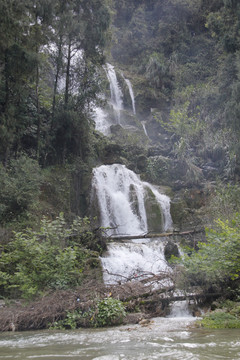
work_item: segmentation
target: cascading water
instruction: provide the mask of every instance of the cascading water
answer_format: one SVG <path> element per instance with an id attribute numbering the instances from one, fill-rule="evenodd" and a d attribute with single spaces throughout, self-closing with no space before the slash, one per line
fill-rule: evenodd
<path id="1" fill-rule="evenodd" d="M 104 67 L 109 83 L 111 96 L 108 102 L 109 105 L 104 108 L 95 108 L 93 118 L 95 122 L 95 128 L 102 133 L 107 136 L 111 134 L 111 126 L 117 124 L 121 126 L 126 129 L 133 129 L 135 132 L 139 127 L 140 121 L 138 121 L 135 116 L 136 114 L 136 110 L 134 93 L 132 85 L 129 79 L 125 78 L 122 72 L 122 76 L 128 88 L 128 92 L 131 100 L 132 108 L 130 111 L 124 108 L 123 101 L 123 94 L 119 83 L 117 77 L 116 72 L 113 65 L 107 63 Z M 143 130 L 146 136 L 148 136 L 146 130 L 145 125 L 143 125 Z M 138 126 L 134 125 L 138 124 Z"/>
<path id="2" fill-rule="evenodd" d="M 128 87 L 129 93 L 131 98 L 132 106 L 133 114 L 136 115 L 135 100 L 133 89 L 132 85 L 129 79 L 126 79 L 122 73 L 122 75 Z"/>
<path id="3" fill-rule="evenodd" d="M 103 277 L 105 284 L 122 283 L 132 280 L 142 280 L 147 278 L 151 278 L 162 273 L 170 273 L 171 271 L 164 257 L 164 251 L 165 243 L 164 241 L 144 239 L 137 240 L 121 243 L 113 243 L 109 245 L 108 252 L 105 256 L 101 258 L 102 266 L 104 270 Z M 163 279 L 161 282 L 161 286 L 169 286 L 173 284 L 167 279 Z"/>
<path id="4" fill-rule="evenodd" d="M 191 313 L 190 314 L 189 306 L 187 300 L 183 300 L 185 301 L 176 301 L 172 304 L 171 309 L 171 311 L 169 317 L 176 318 L 176 317 L 180 318 L 193 317 Z"/>
<path id="5" fill-rule="evenodd" d="M 166 195 L 162 194 L 152 185 L 146 182 L 142 182 L 134 172 L 119 164 L 112 165 L 103 165 L 93 170 L 92 191 L 92 201 L 99 210 L 101 222 L 101 226 L 109 229 L 105 231 L 108 235 L 115 236 L 123 235 L 126 236 L 139 236 L 139 238 L 149 231 L 165 231 L 171 228 L 172 222 L 170 211 L 170 200 Z M 165 241 L 162 237 L 161 243 L 159 240 L 149 241 L 148 239 L 133 241 L 126 243 L 112 243 L 108 245 L 108 252 L 101 259 L 104 272 L 104 281 L 109 284 L 131 279 L 137 277 L 145 278 L 164 271 L 171 271 L 166 262 L 164 255 L 164 247 Z M 116 123 L 122 125 L 121 120 L 121 113 L 123 109 L 123 97 L 114 68 L 111 64 L 106 64 L 105 69 L 110 86 L 111 95 L 110 104 L 113 110 L 114 117 L 104 109 L 97 109 L 95 115 L 96 129 L 107 135 L 110 133 L 110 126 Z M 122 75 L 124 80 L 127 84 L 132 104 L 132 111 L 134 115 L 136 114 L 134 93 L 131 82 Z M 144 126 L 143 127 L 146 135 L 146 130 Z"/>
<path id="6" fill-rule="evenodd" d="M 119 164 L 112 165 L 103 165 L 93 170 L 93 179 L 92 183 L 93 197 L 98 204 L 101 216 L 101 226 L 110 228 L 107 232 L 112 235 L 139 235 L 139 238 L 148 232 L 148 216 L 145 205 L 147 201 L 147 191 L 151 193 L 162 212 L 163 232 L 172 227 L 172 222 L 170 212 L 170 200 L 166 195 L 160 194 L 156 188 L 147 182 L 142 182 L 134 172 Z M 119 281 L 125 281 L 135 277 L 141 277 L 152 276 L 162 271 L 170 271 L 164 256 L 164 241 L 152 241 L 145 239 L 143 240 L 133 241 L 126 243 L 113 243 L 108 245 L 108 253 L 101 259 L 104 272 L 104 279 L 105 283 L 115 283 Z"/>
<path id="7" fill-rule="evenodd" d="M 165 195 L 161 194 L 150 184 L 146 182 L 142 182 L 134 172 L 128 169 L 123 165 L 117 164 L 112 165 L 103 165 L 93 170 L 93 178 L 92 187 L 96 194 L 101 215 L 101 225 L 104 227 L 111 227 L 111 234 L 120 235 L 142 235 L 148 231 L 146 210 L 145 207 L 145 190 L 148 189 L 152 192 L 162 212 L 164 225 L 163 226 L 164 231 L 171 227 L 172 222 L 170 212 L 170 199 Z"/>
<path id="8" fill-rule="evenodd" d="M 145 135 L 148 137 L 148 134 L 146 129 L 146 125 L 144 121 L 141 122 Z"/>
<path id="9" fill-rule="evenodd" d="M 112 65 L 108 63 L 106 65 L 106 73 L 110 84 L 111 100 L 111 104 L 113 108 L 114 113 L 117 124 L 121 124 L 121 111 L 123 108 L 123 103 L 122 99 L 123 95 L 121 90 L 119 86 L 115 70 L 113 65 Z"/>

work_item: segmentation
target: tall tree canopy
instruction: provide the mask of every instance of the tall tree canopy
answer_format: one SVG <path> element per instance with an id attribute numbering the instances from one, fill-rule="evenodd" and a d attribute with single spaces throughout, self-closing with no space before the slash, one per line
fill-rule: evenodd
<path id="1" fill-rule="evenodd" d="M 6 165 L 12 155 L 25 151 L 42 161 L 62 161 L 73 152 L 84 157 L 84 145 L 74 146 L 74 142 L 84 141 L 88 124 L 87 118 L 88 106 L 95 98 L 98 88 L 98 80 L 95 68 L 103 63 L 103 50 L 108 33 L 110 21 L 109 1 L 91 0 L 20 0 L 0 0 L 0 126 L 0 161 Z"/>

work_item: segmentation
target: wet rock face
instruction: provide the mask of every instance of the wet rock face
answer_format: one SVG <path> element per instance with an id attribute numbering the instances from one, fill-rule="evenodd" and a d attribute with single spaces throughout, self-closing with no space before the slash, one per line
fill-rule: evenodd
<path id="1" fill-rule="evenodd" d="M 163 217 L 161 209 L 154 195 L 150 189 L 146 189 L 145 198 L 145 205 L 147 217 L 148 228 L 150 232 L 162 233 L 163 229 Z"/>

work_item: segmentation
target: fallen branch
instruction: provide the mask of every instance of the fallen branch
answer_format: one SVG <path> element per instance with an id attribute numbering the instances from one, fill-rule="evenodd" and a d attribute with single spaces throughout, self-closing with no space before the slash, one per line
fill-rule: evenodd
<path id="1" fill-rule="evenodd" d="M 139 235 L 119 235 L 109 236 L 108 239 L 116 241 L 128 240 L 141 239 L 155 238 L 162 237 L 181 236 L 191 235 L 193 234 L 200 233 L 204 233 L 205 231 L 205 229 L 199 229 L 197 230 L 192 230 L 181 232 L 173 231 L 175 232 L 159 233 L 150 233 Z"/>

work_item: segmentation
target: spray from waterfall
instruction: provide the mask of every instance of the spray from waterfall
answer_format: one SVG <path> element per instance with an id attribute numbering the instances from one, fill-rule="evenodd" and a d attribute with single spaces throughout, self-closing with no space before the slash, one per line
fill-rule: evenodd
<path id="1" fill-rule="evenodd" d="M 107 136 L 108 135 L 110 134 L 110 125 L 111 125 L 108 120 L 108 116 L 106 112 L 102 108 L 98 107 L 96 107 L 94 112 L 94 116 L 95 126 L 96 130 Z"/>

